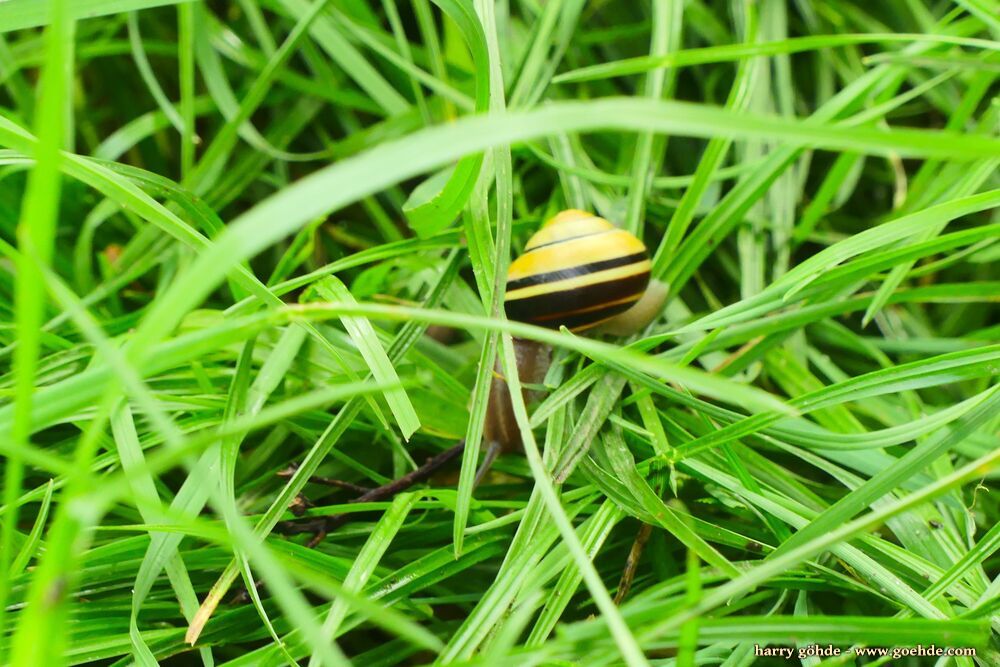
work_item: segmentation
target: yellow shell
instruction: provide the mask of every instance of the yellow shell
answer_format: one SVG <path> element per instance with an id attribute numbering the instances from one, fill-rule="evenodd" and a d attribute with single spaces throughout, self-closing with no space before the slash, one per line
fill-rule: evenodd
<path id="1" fill-rule="evenodd" d="M 596 326 L 627 310 L 641 298 L 649 283 L 650 263 L 647 249 L 637 237 L 602 218 L 580 210 L 571 209 L 561 212 L 547 221 L 529 240 L 522 255 L 512 262 L 509 268 L 505 307 L 508 318 L 551 328 L 566 327 L 574 331 L 582 331 Z"/>

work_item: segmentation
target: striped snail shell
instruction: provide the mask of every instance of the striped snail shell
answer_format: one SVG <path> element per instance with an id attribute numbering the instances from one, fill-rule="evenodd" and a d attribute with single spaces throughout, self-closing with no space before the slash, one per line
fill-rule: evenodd
<path id="1" fill-rule="evenodd" d="M 564 325 L 573 332 L 585 331 L 606 322 L 635 305 L 647 290 L 650 278 L 650 260 L 646 247 L 637 237 L 602 218 L 583 211 L 573 209 L 563 211 L 547 221 L 529 240 L 522 255 L 510 264 L 504 308 L 509 319 L 556 329 Z"/>

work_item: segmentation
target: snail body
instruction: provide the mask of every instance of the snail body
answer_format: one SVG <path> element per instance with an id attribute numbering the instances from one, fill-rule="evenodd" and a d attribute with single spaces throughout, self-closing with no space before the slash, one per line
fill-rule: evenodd
<path id="1" fill-rule="evenodd" d="M 584 211 L 569 209 L 551 218 L 529 239 L 522 254 L 509 267 L 504 306 L 508 319 L 555 329 L 565 326 L 572 332 L 603 330 L 620 335 L 637 331 L 650 322 L 661 309 L 666 290 L 659 282 L 650 280 L 651 265 L 648 251 L 640 239 L 604 219 Z M 499 453 L 522 450 L 522 441 L 514 418 L 509 389 L 500 369 L 498 359 L 494 372 L 484 428 L 487 455 L 476 476 L 477 484 Z M 515 338 L 514 345 L 519 379 L 523 385 L 541 384 L 549 365 L 550 349 L 541 343 Z M 529 402 L 531 392 L 525 389 L 524 401 Z"/>

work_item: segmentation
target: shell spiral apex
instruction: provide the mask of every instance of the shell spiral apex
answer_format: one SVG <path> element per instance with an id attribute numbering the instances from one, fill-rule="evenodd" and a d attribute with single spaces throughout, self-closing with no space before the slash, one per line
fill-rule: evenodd
<path id="1" fill-rule="evenodd" d="M 573 331 L 583 331 L 604 323 L 633 306 L 643 295 L 649 283 L 651 266 L 647 249 L 636 236 L 591 213 L 570 208 L 559 213 L 545 222 L 526 244 L 524 253 L 510 264 L 504 307 L 509 319 L 551 328 L 564 326 Z"/>

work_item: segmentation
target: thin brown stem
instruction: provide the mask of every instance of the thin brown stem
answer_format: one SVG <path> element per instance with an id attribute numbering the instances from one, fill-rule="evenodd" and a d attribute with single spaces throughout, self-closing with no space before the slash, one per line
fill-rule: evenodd
<path id="1" fill-rule="evenodd" d="M 640 528 L 633 543 L 628 556 L 626 562 L 614 600 L 614 605 L 620 605 L 630 590 L 642 553 L 651 533 L 652 527 L 650 524 L 643 523 Z"/>
<path id="2" fill-rule="evenodd" d="M 418 483 L 425 481 L 441 468 L 460 455 L 465 445 L 464 439 L 453 447 L 429 459 L 418 468 L 388 483 L 366 491 L 357 497 L 348 501 L 349 504 L 372 502 L 388 499 Z M 287 535 L 306 533 L 316 533 L 315 537 L 310 541 L 309 546 L 314 548 L 331 531 L 352 520 L 354 513 L 341 513 L 305 521 L 288 521 L 279 523 L 276 527 L 277 531 Z"/>
<path id="3" fill-rule="evenodd" d="M 497 457 L 501 453 L 502 449 L 500 444 L 492 441 L 487 448 L 482 462 L 475 475 L 473 485 L 473 489 L 477 488 L 494 463 Z"/>
<path id="4" fill-rule="evenodd" d="M 327 481 L 335 483 L 326 485 L 347 488 L 352 486 L 362 491 L 361 495 L 347 502 L 351 504 L 377 501 L 389 498 L 420 482 L 424 481 L 461 454 L 465 444 L 464 439 L 454 446 L 429 459 L 420 467 L 384 485 L 371 489 L 326 478 L 310 478 L 310 480 L 324 485 Z M 303 521 L 285 521 L 277 523 L 274 532 L 287 535 L 310 533 L 314 534 L 307 544 L 309 548 L 316 548 L 332 530 L 351 521 L 354 515 L 350 513 L 342 513 L 329 516 L 322 516 Z M 233 603 L 242 604 L 249 600 L 249 595 L 245 589 L 233 596 Z M 291 477 L 297 467 L 293 465 L 277 474 L 283 477 Z M 295 504 L 301 506 L 310 502 L 301 496 L 296 499 Z M 254 585 L 259 588 L 262 582 L 258 581 Z"/>
<path id="5" fill-rule="evenodd" d="M 337 479 L 314 475 L 309 478 L 309 483 L 326 486 L 344 489 L 360 494 L 370 491 L 372 487 L 367 487 L 350 482 Z M 292 465 L 287 468 L 277 473 L 278 477 L 285 479 L 292 477 L 297 469 L 298 465 Z"/>

